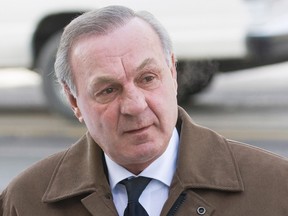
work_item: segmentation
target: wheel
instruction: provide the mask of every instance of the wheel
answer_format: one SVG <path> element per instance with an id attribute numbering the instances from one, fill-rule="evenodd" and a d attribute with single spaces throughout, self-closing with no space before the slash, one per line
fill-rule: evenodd
<path id="1" fill-rule="evenodd" d="M 202 91 L 208 87 L 212 81 L 213 77 L 215 73 L 218 69 L 218 65 L 215 61 L 201 61 L 185 61 L 181 62 L 181 61 L 177 63 L 177 72 L 178 92 L 177 97 L 179 105 L 180 104 L 185 103 L 191 95 L 198 93 Z"/>
<path id="2" fill-rule="evenodd" d="M 43 90 L 49 109 L 69 119 L 75 119 L 74 115 L 64 94 L 61 85 L 57 81 L 55 74 L 54 68 L 54 64 L 56 57 L 57 49 L 60 41 L 61 33 L 56 33 L 48 39 L 48 40 L 41 50 L 37 64 L 37 69 L 39 70 L 42 77 L 42 86 Z"/>

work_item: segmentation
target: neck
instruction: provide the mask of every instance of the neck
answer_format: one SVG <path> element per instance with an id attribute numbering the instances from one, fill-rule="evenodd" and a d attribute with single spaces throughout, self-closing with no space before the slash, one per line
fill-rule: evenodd
<path id="1" fill-rule="evenodd" d="M 131 164 L 123 165 L 124 168 L 127 169 L 127 170 L 135 175 L 138 175 L 153 162 L 156 159 L 151 160 L 151 161 L 139 164 Z"/>

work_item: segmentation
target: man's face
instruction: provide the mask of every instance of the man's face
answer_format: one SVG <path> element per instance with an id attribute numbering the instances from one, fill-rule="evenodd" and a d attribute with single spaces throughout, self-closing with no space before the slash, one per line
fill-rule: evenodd
<path id="1" fill-rule="evenodd" d="M 80 38 L 75 44 L 71 52 L 71 64 L 77 90 L 76 99 L 68 94 L 71 104 L 76 116 L 84 121 L 92 137 L 110 158 L 132 172 L 139 173 L 165 151 L 177 120 L 177 103 L 176 96 L 177 92 L 176 73 L 173 55 L 171 58 L 171 67 L 167 63 L 159 39 L 149 25 L 136 17 L 124 26 L 104 36 L 88 36 Z"/>

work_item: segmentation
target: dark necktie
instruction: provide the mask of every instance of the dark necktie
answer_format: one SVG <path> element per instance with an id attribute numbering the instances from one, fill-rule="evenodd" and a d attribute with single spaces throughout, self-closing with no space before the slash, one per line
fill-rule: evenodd
<path id="1" fill-rule="evenodd" d="M 124 184 L 126 188 L 128 197 L 128 204 L 124 212 L 124 216 L 149 216 L 145 209 L 143 207 L 139 202 L 139 198 L 143 191 L 151 180 L 151 178 L 141 177 L 134 177 L 136 178 L 126 179 L 122 181 L 121 180 L 121 184 Z"/>

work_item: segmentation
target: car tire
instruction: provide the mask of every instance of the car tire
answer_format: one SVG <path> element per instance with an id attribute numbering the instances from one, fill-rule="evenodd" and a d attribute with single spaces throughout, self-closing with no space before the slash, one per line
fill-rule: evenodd
<path id="1" fill-rule="evenodd" d="M 218 65 L 216 62 L 212 61 L 204 60 L 199 61 L 201 60 L 197 61 L 188 61 L 178 62 L 177 65 L 177 73 L 178 91 L 177 95 L 178 103 L 181 104 L 187 103 L 191 96 L 192 95 L 196 94 L 203 91 L 204 90 L 211 84 L 214 74 L 218 71 Z"/>
<path id="2" fill-rule="evenodd" d="M 61 85 L 57 81 L 57 79 L 55 75 L 54 64 L 56 57 L 56 55 L 61 36 L 61 32 L 56 33 L 50 37 L 42 48 L 40 52 L 39 58 L 37 63 L 37 67 L 42 77 L 42 86 L 44 94 L 46 98 L 48 108 L 53 112 L 59 113 L 61 115 L 69 119 L 75 119 L 74 115 L 66 98 L 63 92 Z"/>

